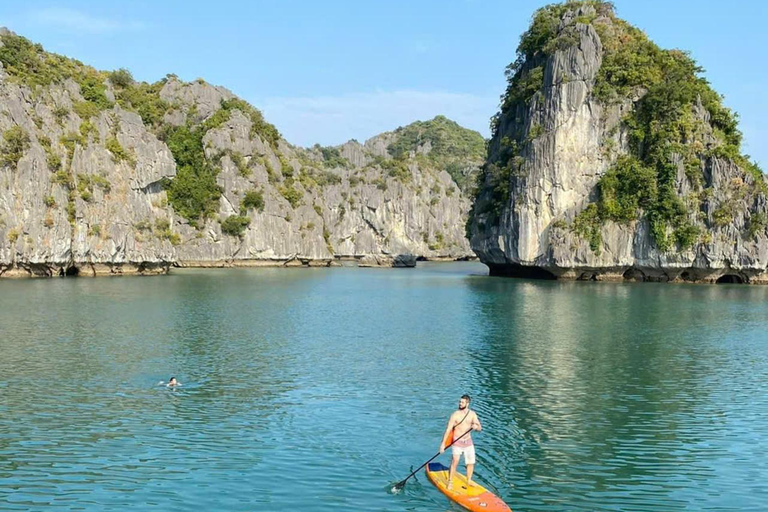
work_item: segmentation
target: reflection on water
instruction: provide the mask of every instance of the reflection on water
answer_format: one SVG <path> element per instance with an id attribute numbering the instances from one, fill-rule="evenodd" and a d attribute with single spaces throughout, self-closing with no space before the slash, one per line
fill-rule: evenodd
<path id="1" fill-rule="evenodd" d="M 512 465 L 502 439 L 494 438 L 494 448 L 485 462 L 493 468 L 506 467 L 498 476 L 515 475 L 507 484 L 509 500 L 522 510 L 731 510 L 760 509 L 768 496 L 768 487 L 753 476 L 766 470 L 765 462 L 754 459 L 754 435 L 765 440 L 767 431 L 756 424 L 730 421 L 736 403 L 739 410 L 756 401 L 765 414 L 766 361 L 766 290 L 684 286 L 598 285 L 579 283 L 535 283 L 507 280 L 468 280 L 477 297 L 477 340 L 473 356 L 482 389 L 490 391 L 483 408 L 496 427 L 518 440 Z M 743 350 L 751 353 L 753 374 L 743 368 Z M 734 449 L 741 455 L 750 465 L 734 461 Z"/>
<path id="2" fill-rule="evenodd" d="M 74 279 L 0 282 L 0 510 L 320 510 L 445 511 L 451 506 L 421 475 L 411 479 L 403 492 L 394 496 L 384 491 L 436 452 L 447 418 L 460 394 L 469 392 L 486 429 L 478 435 L 478 480 L 499 493 L 516 511 L 593 510 L 652 511 L 687 510 L 761 510 L 768 499 L 768 398 L 768 287 L 535 282 L 485 277 L 482 264 L 424 264 L 416 270 L 336 269 L 267 269 L 187 270 L 154 279 Z M 174 374 L 185 384 L 175 391 L 156 384 Z"/>

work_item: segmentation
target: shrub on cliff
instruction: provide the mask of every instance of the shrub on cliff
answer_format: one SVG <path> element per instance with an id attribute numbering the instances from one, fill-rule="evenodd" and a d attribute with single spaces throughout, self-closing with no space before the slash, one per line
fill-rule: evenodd
<path id="1" fill-rule="evenodd" d="M 251 137 L 258 135 L 274 148 L 276 148 L 280 137 L 279 132 L 275 126 L 265 120 L 261 112 L 245 101 L 237 98 L 233 98 L 226 100 L 222 100 L 219 109 L 203 123 L 205 130 L 215 129 L 221 126 L 230 119 L 233 110 L 238 110 L 243 114 L 250 119 L 251 123 L 250 133 Z"/>
<path id="2" fill-rule="evenodd" d="M 223 233 L 232 236 L 242 236 L 251 220 L 246 217 L 238 215 L 231 215 L 221 222 L 221 228 Z"/>
<path id="3" fill-rule="evenodd" d="M 73 104 L 73 109 L 76 114 L 82 119 L 87 120 L 98 115 L 101 111 L 98 106 L 91 102 L 84 101 L 82 102 L 77 102 Z"/>
<path id="4" fill-rule="evenodd" d="M 106 140 L 105 146 L 112 154 L 113 160 L 117 163 L 125 161 L 127 163 L 132 167 L 134 167 L 136 162 L 134 155 L 130 151 L 125 149 L 119 142 L 117 138 L 113 136 Z"/>
<path id="5" fill-rule="evenodd" d="M 346 158 L 342 157 L 339 149 L 334 147 L 323 147 L 316 143 L 315 148 L 319 150 L 323 157 L 323 166 L 330 168 L 348 168 L 352 166 Z"/>
<path id="6" fill-rule="evenodd" d="M 129 87 L 134 84 L 134 79 L 130 71 L 124 68 L 121 68 L 110 73 L 108 79 L 114 86 L 124 88 Z"/>
<path id="7" fill-rule="evenodd" d="M 264 210 L 265 204 L 263 193 L 259 190 L 252 189 L 247 192 L 246 193 L 241 203 L 241 213 L 253 209 L 260 211 L 260 212 Z"/>
<path id="8" fill-rule="evenodd" d="M 300 205 L 303 198 L 303 194 L 301 190 L 295 188 L 294 184 L 294 180 L 291 178 L 287 178 L 283 183 L 278 186 L 278 190 L 281 195 L 285 198 L 294 209 Z"/>
<path id="9" fill-rule="evenodd" d="M 144 123 L 151 127 L 155 128 L 159 127 L 163 120 L 163 116 L 169 110 L 170 106 L 167 102 L 161 99 L 159 93 L 165 83 L 163 80 L 150 84 L 142 82 L 140 83 L 129 82 L 123 79 L 118 79 L 121 83 L 126 84 L 117 88 L 116 93 L 117 102 L 125 109 L 134 111 L 140 115 Z"/>
<path id="10" fill-rule="evenodd" d="M 632 156 L 624 156 L 619 158 L 618 162 L 604 175 L 599 183 L 600 199 L 600 216 L 604 219 L 608 219 L 618 222 L 626 222 L 636 219 L 639 212 L 652 206 L 658 200 L 658 192 L 655 171 L 644 165 Z"/>
<path id="11" fill-rule="evenodd" d="M 21 158 L 30 146 L 30 139 L 28 133 L 20 126 L 16 125 L 3 132 L 2 151 L 0 155 L 0 161 L 2 165 L 11 166 L 16 166 Z"/>
<path id="12" fill-rule="evenodd" d="M 177 175 L 171 180 L 165 182 L 169 200 L 175 211 L 188 220 L 191 225 L 196 227 L 202 218 L 212 216 L 218 209 L 219 199 L 222 191 L 215 181 L 219 170 L 211 165 L 205 157 L 202 139 L 204 132 L 201 128 L 191 129 L 186 126 L 171 128 L 165 134 L 165 141 L 172 153 L 177 165 Z"/>
<path id="13" fill-rule="evenodd" d="M 86 101 L 91 103 L 101 110 L 111 108 L 112 104 L 106 96 L 106 88 L 102 74 L 97 72 L 87 73 L 79 80 L 81 94 Z"/>

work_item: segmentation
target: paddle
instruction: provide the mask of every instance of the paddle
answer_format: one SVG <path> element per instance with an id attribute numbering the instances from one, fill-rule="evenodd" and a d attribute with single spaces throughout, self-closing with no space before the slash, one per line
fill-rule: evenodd
<path id="1" fill-rule="evenodd" d="M 414 475 L 427 465 L 430 462 L 440 455 L 441 453 L 439 450 L 435 455 L 428 460 L 417 469 L 410 474 L 403 480 L 394 485 L 392 489 L 393 491 L 402 489 L 405 485 L 408 479 Z M 472 431 L 474 429 L 469 429 L 463 434 L 454 440 L 447 446 L 444 448 L 446 449 L 450 447 L 463 437 Z"/>

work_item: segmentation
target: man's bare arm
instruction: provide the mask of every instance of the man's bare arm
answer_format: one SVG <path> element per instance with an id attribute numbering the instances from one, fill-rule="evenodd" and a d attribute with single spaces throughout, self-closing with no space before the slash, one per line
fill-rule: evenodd
<path id="1" fill-rule="evenodd" d="M 446 444 L 447 444 L 448 437 L 455 425 L 456 421 L 455 412 L 450 416 L 440 447 L 440 454 L 447 448 Z"/>
<path id="2" fill-rule="evenodd" d="M 478 417 L 474 412 L 473 414 L 473 418 L 471 426 L 474 430 L 481 431 L 482 431 L 482 426 Z"/>

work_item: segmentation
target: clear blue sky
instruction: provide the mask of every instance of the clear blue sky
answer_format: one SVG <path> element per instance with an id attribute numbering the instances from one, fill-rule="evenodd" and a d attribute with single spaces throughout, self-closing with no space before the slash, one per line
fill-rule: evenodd
<path id="1" fill-rule="evenodd" d="M 488 136 L 488 120 L 495 111 L 505 86 L 503 68 L 513 59 L 520 34 L 527 26 L 534 10 L 548 2 L 525 0 L 294 0 L 149 1 L 111 2 L 79 0 L 64 2 L 28 0 L 0 4 L 0 24 L 45 46 L 49 50 L 75 57 L 100 69 L 128 68 L 140 80 L 154 81 L 171 72 L 188 81 L 199 77 L 226 87 L 264 111 L 266 115 L 294 145 L 339 144 L 350 138 L 364 139 L 382 131 L 442 113 Z M 768 2 L 757 0 L 726 2 L 711 0 L 616 0 L 618 15 L 644 30 L 662 47 L 687 49 L 706 70 L 706 77 L 740 115 L 746 150 L 768 171 L 768 96 L 763 92 L 768 81 L 768 32 L 764 28 L 768 13 Z"/>

